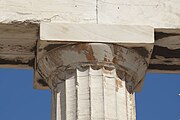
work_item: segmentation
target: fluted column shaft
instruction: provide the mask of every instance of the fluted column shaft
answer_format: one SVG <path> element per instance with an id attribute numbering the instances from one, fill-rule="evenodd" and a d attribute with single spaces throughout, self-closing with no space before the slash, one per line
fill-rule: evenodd
<path id="1" fill-rule="evenodd" d="M 52 116 L 52 120 L 135 120 L 135 103 L 134 94 L 129 93 L 126 89 L 125 81 L 117 77 L 115 69 L 111 70 L 107 70 L 103 67 L 104 68 L 95 69 L 88 67 L 87 69 L 82 71 L 78 69 L 73 73 L 75 74 L 71 77 L 57 84 L 57 85 L 52 91 L 52 110 L 53 108 Z"/>

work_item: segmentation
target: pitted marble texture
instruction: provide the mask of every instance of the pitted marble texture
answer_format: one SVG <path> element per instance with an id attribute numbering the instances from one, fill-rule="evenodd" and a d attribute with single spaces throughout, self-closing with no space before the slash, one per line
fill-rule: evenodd
<path id="1" fill-rule="evenodd" d="M 126 76 L 127 88 L 130 92 L 136 91 L 137 87 L 139 83 L 144 80 L 144 76 L 145 76 L 148 64 L 147 60 L 132 49 L 126 48 L 122 46 L 118 45 L 111 44 L 97 43 L 76 43 L 76 44 L 60 46 L 50 50 L 45 53 L 44 53 L 38 57 L 37 62 L 37 66 L 36 68 L 40 75 L 41 74 L 44 80 L 48 83 L 50 88 L 54 87 L 53 86 L 53 83 L 56 84 L 66 79 L 70 78 L 72 73 L 77 69 L 82 68 L 84 69 L 89 66 L 92 66 L 93 68 L 98 70 L 100 68 L 104 67 L 107 69 L 117 69 L 117 71 L 121 71 L 121 72 L 117 72 L 118 77 L 122 77 L 122 70 Z"/>
<path id="2" fill-rule="evenodd" d="M 87 68 L 82 70 L 77 69 L 71 74 L 72 76 L 56 84 L 52 90 L 52 109 L 53 111 L 51 120 L 108 120 L 136 120 L 135 101 L 135 96 L 127 91 L 126 87 L 125 76 L 123 79 L 119 79 L 116 74 L 116 69 L 109 70 L 102 68 L 95 70 L 91 67 L 85 67 Z"/>

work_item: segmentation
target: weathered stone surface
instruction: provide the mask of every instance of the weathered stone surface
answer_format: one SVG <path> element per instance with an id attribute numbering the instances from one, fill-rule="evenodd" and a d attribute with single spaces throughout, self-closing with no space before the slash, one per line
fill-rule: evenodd
<path id="1" fill-rule="evenodd" d="M 106 0 L 98 0 L 98 23 L 105 24 L 113 24 L 132 25 L 149 25 L 154 27 L 155 28 L 180 28 L 180 4 L 179 0 L 131 0 L 125 0 L 127 1 L 121 0 L 110 0 L 112 1 Z"/>
<path id="2" fill-rule="evenodd" d="M 36 43 L 38 39 L 38 29 L 39 29 L 38 25 L 29 23 L 20 23 L 16 22 L 18 23 L 6 24 L 0 24 L 0 67 L 4 67 L 13 68 L 11 67 L 18 68 L 30 68 L 34 67 L 34 63 L 36 48 Z"/>
<path id="3" fill-rule="evenodd" d="M 0 67 L 8 68 L 12 67 L 17 68 L 31 68 L 34 66 L 34 62 L 36 50 L 36 44 L 37 40 L 39 37 L 39 25 L 37 24 L 33 24 L 30 22 L 25 22 L 23 23 L 19 22 L 15 22 L 17 23 L 7 24 L 1 24 L 0 27 L 1 34 L 0 35 Z M 169 73 L 179 73 L 180 71 L 179 61 L 180 61 L 178 56 L 179 54 L 179 44 L 180 30 L 178 29 L 155 29 L 155 45 L 153 53 L 150 61 L 150 65 L 148 69 L 148 71 L 154 72 Z M 131 48 L 138 52 L 138 53 L 146 58 L 148 54 L 147 50 L 143 47 L 138 46 L 134 47 L 131 46 Z M 35 88 L 47 89 L 46 83 L 42 82 L 41 78 L 39 75 L 40 82 L 35 83 Z M 60 46 L 55 43 L 50 44 L 44 48 L 44 49 L 48 51 L 55 47 L 56 47 Z M 61 42 L 61 44 L 67 44 L 62 42 Z M 42 84 L 42 87 L 38 87 L 36 86 L 41 86 Z"/>
<path id="4" fill-rule="evenodd" d="M 100 119 L 105 120 L 103 119 L 114 120 L 135 120 L 136 118 L 135 107 L 134 101 L 135 102 L 134 94 L 130 94 L 126 89 L 126 86 L 125 81 L 118 78 L 114 69 L 112 70 L 106 70 L 105 68 L 101 68 L 97 70 L 92 69 L 91 67 L 87 67 L 82 70 L 76 69 L 71 77 L 62 81 L 59 83 L 57 85 L 53 90 L 53 99 L 52 106 L 53 104 L 52 120 L 89 120 Z"/>
<path id="5" fill-rule="evenodd" d="M 155 32 L 155 44 L 151 58 L 150 62 L 149 71 L 153 72 L 168 73 L 180 73 L 180 28 L 179 30 L 171 29 L 156 29 Z"/>
<path id="6" fill-rule="evenodd" d="M 61 69 L 62 73 L 62 78 L 65 73 L 67 69 L 75 69 L 79 66 L 89 65 L 96 66 L 104 66 L 108 67 L 113 65 L 117 70 L 124 71 L 127 77 L 132 83 L 126 86 L 129 91 L 135 91 L 141 87 L 140 83 L 141 84 L 144 79 L 144 76 L 150 59 L 154 41 L 154 31 L 151 27 L 147 26 L 133 26 L 109 25 L 87 24 L 73 24 L 51 23 L 42 23 L 40 30 L 40 40 L 38 45 L 37 64 L 36 68 L 45 80 L 51 78 L 52 74 L 56 74 L 57 69 Z M 49 83 L 50 87 L 51 87 L 53 83 Z M 145 52 L 141 51 L 142 48 Z"/>
<path id="7" fill-rule="evenodd" d="M 77 68 L 85 66 L 90 66 L 97 67 L 104 66 L 104 67 L 116 69 L 120 71 L 123 71 L 126 77 L 127 84 L 127 88 L 129 92 L 135 91 L 142 86 L 140 86 L 140 82 L 144 80 L 144 78 L 148 64 L 148 60 L 143 57 L 136 52 L 135 50 L 128 48 L 123 47 L 119 45 L 112 44 L 94 43 L 76 43 L 72 44 L 67 44 L 63 45 L 59 44 L 59 47 L 53 49 L 49 51 L 42 51 L 42 50 L 38 52 L 36 60 L 36 66 L 35 70 L 43 77 L 40 79 L 44 79 L 48 84 L 50 88 L 52 88 L 54 83 L 55 84 L 59 83 L 61 79 L 65 79 L 65 75 L 69 73 L 71 78 L 71 70 L 75 70 Z M 59 80 L 57 80 L 53 77 L 57 75 L 62 78 L 58 78 Z M 122 73 L 118 72 L 117 74 L 122 77 Z M 40 81 L 37 78 L 36 81 Z M 57 71 L 61 71 L 60 73 Z M 150 52 L 151 48 L 149 51 Z"/>
<path id="8" fill-rule="evenodd" d="M 143 77 L 146 71 L 151 56 L 150 67 L 150 71 L 161 72 L 176 73 L 180 72 L 179 46 L 180 26 L 180 12 L 178 0 L 156 0 L 152 1 L 146 0 L 129 0 L 125 1 L 121 0 L 88 0 L 84 1 L 76 0 L 54 0 L 50 1 L 44 0 L 0 0 L 0 67 L 37 68 L 35 72 L 35 86 L 39 89 L 47 89 L 49 86 L 53 93 L 53 100 L 52 120 L 67 120 L 97 118 L 113 120 L 135 120 L 134 96 L 128 93 L 136 90 L 142 87 L 143 81 Z M 63 29 L 67 34 L 61 38 L 72 42 L 67 44 L 67 41 L 62 41 L 57 44 L 57 40 L 53 38 L 51 42 L 46 41 L 39 43 L 39 23 L 43 21 L 48 22 L 56 21 L 62 23 L 87 23 L 123 25 L 148 25 L 156 28 L 155 37 L 156 41 L 153 53 L 151 57 L 152 45 L 144 47 L 144 40 L 148 40 L 146 34 L 154 34 L 142 29 L 142 27 L 129 29 L 125 28 L 120 29 L 109 29 L 113 34 L 108 31 L 99 32 L 99 28 L 89 29 L 90 33 L 86 30 L 81 30 L 80 24 L 78 29 L 71 29 L 71 31 Z M 77 45 L 77 42 L 88 42 L 89 38 L 93 40 L 94 44 L 101 45 L 95 41 L 103 43 L 102 46 L 97 47 L 92 44 L 85 43 Z M 86 76 L 83 71 L 75 71 L 86 67 L 91 68 Z M 116 37 L 119 36 L 124 44 L 116 44 Z M 115 68 L 120 79 L 116 78 L 112 72 Z M 72 41 L 76 36 L 79 41 Z M 124 30 L 128 32 L 130 34 L 123 34 Z M 48 35 L 51 31 L 47 31 L 44 35 Z M 113 40 L 110 44 L 106 44 L 109 40 Z M 38 64 L 34 64 L 35 58 Z M 85 85 L 82 79 L 87 81 Z M 59 34 L 55 38 L 59 39 Z M 141 34 L 139 37 L 136 33 Z M 67 39 L 68 36 L 73 38 Z M 120 31 L 119 35 L 116 31 Z M 127 37 L 132 39 L 125 39 Z M 92 36 L 96 38 L 94 40 Z"/>
<path id="9" fill-rule="evenodd" d="M 141 44 L 145 44 L 148 43 L 153 44 L 154 42 L 154 28 L 149 26 L 138 26 L 120 25 L 100 24 L 64 24 L 55 22 L 53 23 L 49 23 L 45 22 L 47 23 L 41 23 L 40 26 L 40 39 L 41 41 L 58 42 L 93 42 L 98 43 L 96 42 L 103 43 L 114 43 L 122 45 L 127 43 L 129 47 L 130 46 L 141 46 Z"/>
<path id="10" fill-rule="evenodd" d="M 135 0 L 137 1 L 130 0 L 126 1 L 120 0 L 116 1 L 116 0 L 109 1 L 103 0 L 87 0 L 85 2 L 78 0 L 77 1 L 71 0 L 66 1 L 62 0 L 54 0 L 50 1 L 42 0 L 23 0 L 19 1 L 15 0 L 0 0 L 0 22 L 1 24 L 0 29 L 4 30 L 3 26 L 6 22 L 6 28 L 15 30 L 13 34 L 7 29 L 2 33 L 7 32 L 6 36 L 3 36 L 5 41 L 9 36 L 19 36 L 18 40 L 19 39 L 27 40 L 23 43 L 26 45 L 21 47 L 27 47 L 26 44 L 32 46 L 24 53 L 28 53 L 29 49 L 34 49 L 36 43 L 28 39 L 23 38 L 24 32 L 30 28 L 27 24 L 36 24 L 36 27 L 38 28 L 40 22 L 52 22 L 54 21 L 64 23 L 95 23 L 104 24 L 127 25 L 149 25 L 153 27 L 159 31 L 161 27 L 161 32 L 166 31 L 170 33 L 174 34 L 174 31 L 179 31 L 180 25 L 179 6 L 180 2 L 177 0 L 156 0 L 152 1 L 146 0 Z M 5 48 L 9 49 L 6 45 L 2 44 L 0 46 L 3 47 L 3 51 L 2 59 L 9 62 L 1 62 L 1 67 L 12 67 L 12 66 L 20 68 L 29 68 L 29 64 L 35 59 L 31 57 L 35 55 L 33 50 L 32 56 L 27 55 L 23 56 L 23 52 L 21 52 L 21 57 L 15 54 L 3 55 L 8 51 L 4 49 Z M 176 56 L 166 59 L 163 54 L 161 57 L 155 58 L 153 57 L 152 63 L 149 68 L 151 71 L 166 72 L 174 72 L 178 73 L 179 66 L 177 64 L 179 60 Z M 155 55 L 160 48 L 156 46 L 167 46 L 166 42 L 162 38 L 161 42 L 157 42 L 155 49 L 154 53 Z M 31 34 L 34 40 L 39 37 L 37 29 L 34 29 L 35 34 Z M 174 39 L 171 34 L 168 34 L 167 40 L 170 41 Z M 173 49 L 174 53 L 178 52 L 179 45 L 178 44 L 174 47 L 178 50 Z M 17 28 L 18 32 L 21 28 L 21 33 L 14 34 Z M 24 23 L 25 27 L 19 27 L 20 23 Z M 163 65 L 159 63 L 163 61 Z M 167 49 L 171 52 L 172 53 L 171 49 Z M 170 63 L 171 60 L 171 65 L 166 65 Z M 13 56 L 10 59 L 9 56 Z M 178 41 L 180 39 L 175 39 Z"/>
<path id="11" fill-rule="evenodd" d="M 179 9 L 180 4 L 179 0 L 155 0 L 151 1 L 147 0 L 125 0 L 127 1 L 121 0 L 89 0 L 83 1 L 79 0 L 73 1 L 75 0 L 50 0 L 52 1 L 44 0 L 19 0 L 21 1 L 13 0 L 0 0 L 0 23 L 10 23 L 14 21 L 19 21 L 23 22 L 25 21 L 29 21 L 37 23 L 44 21 L 57 21 L 63 23 L 91 23 L 110 24 L 133 25 L 148 25 L 152 26 L 156 28 L 180 28 L 180 7 Z"/>
<path id="12" fill-rule="evenodd" d="M 0 3 L 0 23 L 10 23 L 14 21 L 18 21 L 22 22 L 27 21 L 38 23 L 42 21 L 57 21 L 65 23 L 70 22 L 70 23 L 74 22 L 79 23 L 84 22 L 88 23 L 91 22 L 95 23 L 96 21 L 96 0 L 89 0 L 83 1 L 79 0 L 73 1 L 75 0 L 50 0 L 52 1 L 44 0 L 19 0 L 21 1 L 13 0 L 1 0 Z"/>

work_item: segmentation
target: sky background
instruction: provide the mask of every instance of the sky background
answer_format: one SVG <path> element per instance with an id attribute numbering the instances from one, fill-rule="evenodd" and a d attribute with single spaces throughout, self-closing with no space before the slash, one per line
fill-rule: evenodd
<path id="1" fill-rule="evenodd" d="M 50 91 L 46 90 L 37 90 L 33 89 L 33 70 L 5 69 L 0 69 L 0 120 L 50 120 L 50 110 L 51 102 L 50 98 L 51 96 Z M 136 94 L 137 119 L 138 120 L 180 120 L 180 96 L 177 95 L 180 94 L 180 74 L 154 74 L 150 73 L 152 74 L 147 74 L 144 86 L 142 92 Z"/>

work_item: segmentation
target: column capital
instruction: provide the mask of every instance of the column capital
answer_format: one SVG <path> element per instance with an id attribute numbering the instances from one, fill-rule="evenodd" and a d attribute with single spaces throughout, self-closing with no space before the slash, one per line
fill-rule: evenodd
<path id="1" fill-rule="evenodd" d="M 103 67 L 106 69 L 116 69 L 118 77 L 122 79 L 124 78 L 127 83 L 127 87 L 130 92 L 134 91 L 135 87 L 138 83 L 144 79 L 144 75 L 145 75 L 148 64 L 146 60 L 134 50 L 130 48 L 127 48 L 123 46 L 114 44 L 96 43 L 80 43 L 68 44 L 68 43 L 64 45 L 59 45 L 59 46 L 50 50 L 43 54 L 37 59 L 37 70 L 42 76 L 45 79 L 49 86 L 51 88 L 62 81 L 71 77 L 76 70 L 77 69 L 85 69 L 90 67 L 91 65 L 92 69 L 99 69 Z"/>
<path id="2" fill-rule="evenodd" d="M 126 84 L 129 92 L 137 91 L 141 86 L 144 79 L 153 47 L 154 38 L 153 34 L 154 32 L 152 28 L 147 26 L 129 26 L 113 25 L 83 24 L 73 24 L 51 23 L 43 23 L 40 27 L 40 39 L 38 43 L 37 57 L 36 62 L 36 76 L 37 84 L 39 79 L 45 81 L 51 89 L 53 85 L 61 81 L 58 80 L 65 80 L 69 76 L 77 69 L 85 69 L 90 66 L 94 69 L 98 69 L 103 67 L 106 69 L 116 69 L 117 76 L 122 79 L 125 78 Z"/>

